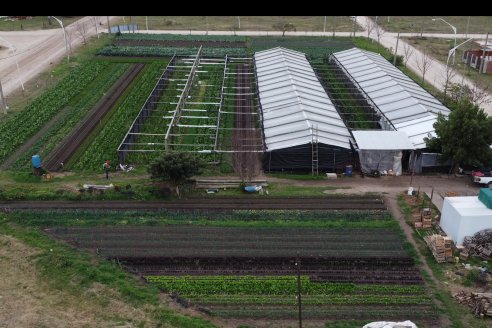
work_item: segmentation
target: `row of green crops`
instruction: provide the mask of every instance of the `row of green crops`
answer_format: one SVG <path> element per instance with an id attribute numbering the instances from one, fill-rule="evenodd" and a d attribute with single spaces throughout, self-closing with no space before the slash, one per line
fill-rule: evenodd
<path id="1" fill-rule="evenodd" d="M 116 37 L 117 40 L 154 40 L 175 41 L 179 41 L 183 40 L 188 41 L 215 41 L 238 42 L 246 42 L 246 36 L 209 35 L 189 35 L 161 34 L 149 34 L 129 33 L 125 33 Z"/>
<path id="2" fill-rule="evenodd" d="M 323 80 L 332 97 L 336 99 L 337 106 L 350 127 L 356 129 L 379 129 L 379 124 L 372 119 L 371 121 L 371 115 L 366 113 L 365 108 L 361 106 L 361 102 L 354 93 L 348 93 L 346 84 L 341 77 L 342 72 L 337 70 L 337 65 L 328 63 L 327 58 L 322 59 L 324 60 L 311 60 L 311 65 L 316 69 Z"/>
<path id="3" fill-rule="evenodd" d="M 174 295 L 179 299 L 197 306 L 210 314 L 223 317 L 246 318 L 253 319 L 257 318 L 278 319 L 295 318 L 297 301 L 297 277 L 293 276 L 183 276 L 179 277 L 165 276 L 147 276 L 146 279 L 161 289 Z M 399 319 L 404 318 L 419 322 L 436 320 L 437 308 L 423 286 L 409 285 L 373 285 L 365 284 L 318 282 L 311 282 L 308 276 L 301 276 L 300 280 L 303 309 L 303 319 L 340 319 L 369 318 L 380 320 L 391 318 Z"/>
<path id="4" fill-rule="evenodd" d="M 238 295 L 295 295 L 297 292 L 297 277 L 293 276 L 182 276 L 178 277 L 170 276 L 146 276 L 147 281 L 155 284 L 160 288 L 170 293 L 193 296 L 223 294 Z M 329 283 L 311 282 L 309 276 L 301 276 L 301 293 L 304 295 L 333 295 L 337 294 L 350 295 L 368 294 L 383 295 L 420 295 L 424 300 L 428 299 L 425 292 L 425 287 L 418 285 L 379 285 L 344 283 Z"/>
<path id="5" fill-rule="evenodd" d="M 109 63 L 102 62 L 89 61 L 74 68 L 67 77 L 62 80 L 53 88 L 43 94 L 27 106 L 21 111 L 4 120 L 0 124 L 0 162 L 2 162 L 22 144 L 33 135 L 62 109 L 76 95 L 84 91 L 88 84 L 92 82 L 95 77 L 108 67 Z"/>
<path id="6" fill-rule="evenodd" d="M 12 216 L 16 221 L 34 226 L 82 226 L 105 225 L 178 225 L 184 223 L 198 225 L 221 226 L 232 226 L 291 227 L 313 226 L 322 227 L 332 227 L 397 228 L 397 223 L 387 212 L 371 211 L 303 211 L 281 210 L 241 210 L 230 212 L 195 211 L 191 212 L 182 212 L 164 211 L 151 213 L 137 212 L 102 211 L 78 210 L 61 212 L 55 211 L 13 213 Z"/>
<path id="7" fill-rule="evenodd" d="M 104 126 L 98 135 L 93 139 L 91 143 L 83 153 L 73 168 L 81 170 L 100 170 L 103 162 L 109 159 L 113 163 L 118 163 L 117 153 L 117 149 L 123 138 L 152 90 L 165 67 L 167 63 L 161 62 L 153 62 L 145 68 L 142 74 L 134 81 L 133 86 L 130 90 L 122 103 L 112 110 L 110 119 Z"/>
<path id="8" fill-rule="evenodd" d="M 98 51 L 96 55 L 105 56 L 130 56 L 159 57 L 164 56 L 168 57 L 175 54 L 179 56 L 194 55 L 196 54 L 199 48 L 197 47 L 163 47 L 141 46 L 108 46 Z M 202 52 L 203 56 L 207 57 L 224 57 L 226 54 L 230 56 L 246 56 L 247 52 L 245 48 L 204 48 Z"/>
<path id="9" fill-rule="evenodd" d="M 40 154 L 42 158 L 49 154 L 72 130 L 86 115 L 106 93 L 122 75 L 128 69 L 129 65 L 125 63 L 112 63 L 106 69 L 96 76 L 94 80 L 87 86 L 86 90 L 82 96 L 76 97 L 70 101 L 64 114 L 33 146 L 17 159 L 11 168 L 21 170 L 25 170 L 30 168 L 30 156 L 33 154 Z"/>

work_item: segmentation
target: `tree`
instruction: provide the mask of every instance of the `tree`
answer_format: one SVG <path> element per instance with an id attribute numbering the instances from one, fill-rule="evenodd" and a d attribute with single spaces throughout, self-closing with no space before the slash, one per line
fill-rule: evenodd
<path id="1" fill-rule="evenodd" d="M 84 45 L 85 44 L 86 44 L 87 31 L 85 23 L 78 23 L 76 26 L 77 31 L 80 36 L 82 37 Z"/>
<path id="2" fill-rule="evenodd" d="M 414 48 L 408 44 L 409 43 L 403 41 L 404 59 L 404 63 L 405 67 L 407 67 L 407 63 L 409 59 L 412 55 L 414 51 Z"/>
<path id="3" fill-rule="evenodd" d="M 425 81 L 425 75 L 428 70 L 432 66 L 433 62 L 431 57 L 426 50 L 424 50 L 421 56 L 415 59 L 415 61 L 417 65 L 417 67 L 422 74 L 422 83 L 426 82 Z"/>
<path id="4" fill-rule="evenodd" d="M 378 42 L 379 43 L 380 43 L 380 39 L 385 32 L 385 31 L 379 24 L 375 24 L 373 28 L 375 32 Z"/>
<path id="5" fill-rule="evenodd" d="M 466 85 L 465 84 L 451 83 L 448 88 L 450 94 L 450 98 L 453 103 L 458 103 L 466 100 L 475 104 L 479 106 L 486 103 L 490 103 L 491 97 L 488 91 L 488 86 L 486 86 L 477 81 L 472 81 L 472 86 Z"/>
<path id="6" fill-rule="evenodd" d="M 296 31 L 296 28 L 294 24 L 290 23 L 287 23 L 281 22 L 273 25 L 273 28 L 277 30 L 281 30 L 283 34 L 281 35 L 284 36 L 285 36 L 285 32 L 288 31 Z"/>
<path id="7" fill-rule="evenodd" d="M 374 29 L 374 25 L 373 21 L 369 18 L 367 18 L 365 24 L 366 29 L 368 36 L 366 37 L 370 38 L 370 35 L 373 29 Z"/>
<path id="8" fill-rule="evenodd" d="M 177 195 L 180 197 L 180 192 L 179 187 L 183 185 L 189 178 L 195 175 L 201 174 L 204 167 L 205 163 L 202 159 L 191 153 L 175 152 L 170 152 L 165 154 L 156 160 L 149 166 L 148 171 L 151 175 L 151 179 L 169 181 L 175 186 Z"/>
<path id="9" fill-rule="evenodd" d="M 437 136 L 432 138 L 424 138 L 426 144 L 429 149 L 437 151 L 441 153 L 443 162 L 451 158 L 454 163 L 453 169 L 455 172 L 459 164 L 469 165 L 486 164 L 492 157 L 492 152 L 490 146 L 492 143 L 492 118 L 476 105 L 465 99 L 457 104 L 456 108 L 451 112 L 447 118 L 439 112 L 437 120 L 433 125 Z"/>
<path id="10" fill-rule="evenodd" d="M 450 88 L 450 82 L 455 78 L 456 74 L 456 73 L 450 66 L 446 66 L 446 70 L 442 73 L 443 81 L 444 79 L 444 100 L 446 100 L 447 93 Z"/>

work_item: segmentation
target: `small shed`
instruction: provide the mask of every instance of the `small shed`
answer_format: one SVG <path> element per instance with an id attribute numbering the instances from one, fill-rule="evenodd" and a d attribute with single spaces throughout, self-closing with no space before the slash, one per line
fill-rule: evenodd
<path id="1" fill-rule="evenodd" d="M 490 209 L 481 201 L 480 201 L 478 196 L 465 196 L 461 197 L 445 197 L 442 210 L 440 226 L 443 229 L 449 237 L 450 236 L 457 245 L 462 245 L 465 236 L 470 236 L 481 230 L 492 228 L 492 209 Z"/>
<path id="2" fill-rule="evenodd" d="M 385 170 L 387 171 L 392 170 L 398 177 L 402 172 L 402 150 L 413 150 L 415 147 L 410 140 L 405 132 L 399 131 L 367 130 L 369 131 L 352 131 L 353 136 L 357 144 L 361 169 L 365 173 L 369 173 L 374 170 L 382 171 Z"/>

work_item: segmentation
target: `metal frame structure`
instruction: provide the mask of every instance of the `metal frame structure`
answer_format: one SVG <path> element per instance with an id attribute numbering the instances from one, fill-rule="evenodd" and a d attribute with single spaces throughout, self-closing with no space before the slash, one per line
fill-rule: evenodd
<path id="1" fill-rule="evenodd" d="M 140 127 L 151 114 L 151 112 L 156 106 L 156 102 L 168 84 L 170 76 L 175 71 L 176 56 L 173 56 L 167 66 L 160 78 L 157 81 L 155 86 L 135 119 L 129 129 L 119 146 L 117 150 L 118 156 L 120 163 L 125 163 L 126 155 L 130 149 L 130 145 L 134 143 L 136 137 L 140 131 Z"/>
<path id="2" fill-rule="evenodd" d="M 227 56 L 223 58 L 203 58 L 200 48 L 195 56 L 173 56 L 171 60 L 120 144 L 118 148 L 118 156 L 121 163 L 125 163 L 130 152 L 139 153 L 162 152 L 173 150 L 210 154 L 238 152 L 232 147 L 224 146 L 221 141 L 222 135 L 221 131 L 236 130 L 236 128 L 224 126 L 228 115 L 246 115 L 242 111 L 237 109 L 235 105 L 226 103 L 235 100 L 239 97 L 252 97 L 251 115 L 259 117 L 257 88 L 249 86 L 226 85 L 227 78 L 236 81 L 237 72 L 231 72 L 229 65 L 252 62 L 252 58 L 235 58 Z M 250 152 L 264 152 L 260 141 L 260 146 L 254 149 Z M 152 127 L 146 129 L 146 122 L 150 119 Z M 219 74 L 214 66 L 223 66 Z M 205 83 L 199 79 L 199 75 L 204 77 Z M 209 138 L 211 142 L 200 142 Z M 253 71 L 244 74 L 255 75 Z M 212 67 L 209 71 L 205 67 Z M 212 83 L 205 81 L 217 81 Z"/>

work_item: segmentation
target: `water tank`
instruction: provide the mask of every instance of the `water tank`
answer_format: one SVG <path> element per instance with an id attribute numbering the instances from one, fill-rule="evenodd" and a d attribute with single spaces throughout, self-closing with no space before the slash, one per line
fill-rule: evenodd
<path id="1" fill-rule="evenodd" d="M 345 175 L 350 177 L 351 175 L 352 177 L 352 165 L 347 165 L 345 168 Z"/>
<path id="2" fill-rule="evenodd" d="M 32 164 L 34 168 L 41 168 L 41 159 L 40 155 L 33 155 L 32 158 Z"/>

